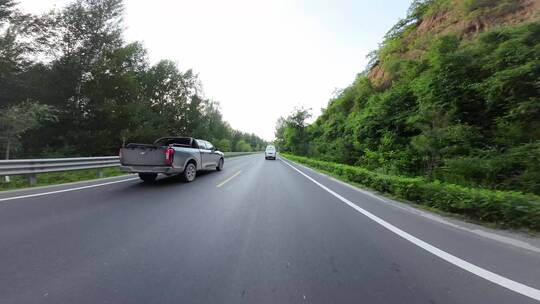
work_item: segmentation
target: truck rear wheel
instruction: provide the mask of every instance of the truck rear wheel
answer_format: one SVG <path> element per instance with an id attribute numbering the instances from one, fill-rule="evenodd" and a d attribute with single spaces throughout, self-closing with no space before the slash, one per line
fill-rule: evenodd
<path id="1" fill-rule="evenodd" d="M 182 178 L 184 182 L 192 182 L 194 179 L 195 181 L 196 173 L 196 166 L 193 162 L 189 162 L 186 166 L 182 174 Z"/>
<path id="2" fill-rule="evenodd" d="M 157 177 L 157 173 L 139 173 L 139 178 L 145 182 L 150 183 L 155 181 Z"/>

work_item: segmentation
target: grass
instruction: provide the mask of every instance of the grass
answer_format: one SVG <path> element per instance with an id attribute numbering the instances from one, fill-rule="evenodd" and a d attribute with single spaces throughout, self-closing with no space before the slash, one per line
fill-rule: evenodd
<path id="1" fill-rule="evenodd" d="M 74 182 L 90 180 L 98 178 L 98 169 L 88 169 L 86 170 L 82 170 L 57 172 L 37 174 L 37 182 L 34 187 L 53 185 Z M 30 187 L 26 176 L 11 176 L 11 180 L 8 184 L 4 181 L 4 177 L 0 177 L 0 191 L 28 188 Z M 103 177 L 110 177 L 124 175 L 127 173 L 121 172 L 118 167 L 102 168 Z"/>

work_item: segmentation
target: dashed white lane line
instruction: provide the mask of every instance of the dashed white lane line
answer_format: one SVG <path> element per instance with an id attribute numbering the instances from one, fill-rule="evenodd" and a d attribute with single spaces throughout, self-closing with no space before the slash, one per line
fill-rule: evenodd
<path id="1" fill-rule="evenodd" d="M 36 193 L 32 194 L 17 196 L 4 198 L 0 198 L 0 202 L 6 201 L 13 200 L 28 198 L 41 196 L 54 194 L 73 191 L 91 188 L 94 188 L 113 184 L 125 182 L 138 179 L 139 178 L 130 178 L 128 179 L 124 179 L 122 180 L 103 183 L 85 186 L 65 189 L 53 191 Z"/>
<path id="2" fill-rule="evenodd" d="M 139 178 L 131 178 L 127 179 L 122 180 L 103 183 L 86 186 L 84 186 L 72 188 L 60 190 L 44 192 L 37 193 L 25 195 L 9 197 L 4 198 L 0 198 L 0 202 L 6 201 L 13 200 L 28 198 L 41 196 L 54 194 L 73 191 L 91 188 L 99 187 L 113 184 L 125 182 L 133 180 L 137 180 Z M 234 157 L 232 160 L 240 159 L 242 157 L 240 156 L 238 157 Z M 241 172 L 237 172 L 238 175 Z M 228 180 L 224 182 L 223 183 L 223 184 L 228 181 Z M 252 155 L 248 155 L 246 156 L 250 156 Z M 23 189 L 21 190 L 25 190 L 27 189 Z M 57 185 L 60 186 L 62 185 Z"/>
<path id="3" fill-rule="evenodd" d="M 503 287 L 520 294 L 536 300 L 540 302 L 540 290 L 534 288 L 512 280 L 482 268 L 450 254 L 426 242 L 421 240 L 389 223 L 369 212 L 361 208 L 347 199 L 318 182 L 303 172 L 287 162 L 282 160 L 286 164 L 317 185 L 343 202 L 380 225 L 415 245 L 444 260 L 462 269 L 489 281 Z"/>
<path id="4" fill-rule="evenodd" d="M 237 176 L 243 171 L 240 170 L 233 175 L 221 183 L 217 185 L 218 188 L 222 187 L 225 184 Z"/>

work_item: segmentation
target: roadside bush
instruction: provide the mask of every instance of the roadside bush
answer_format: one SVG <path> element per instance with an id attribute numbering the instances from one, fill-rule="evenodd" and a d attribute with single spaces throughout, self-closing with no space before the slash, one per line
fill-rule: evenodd
<path id="1" fill-rule="evenodd" d="M 452 184 L 442 183 L 437 181 L 431 182 L 419 177 L 414 178 L 381 174 L 359 167 L 322 161 L 288 154 L 281 154 L 286 158 L 329 173 L 354 183 L 415 203 L 434 208 L 439 210 L 463 215 L 472 219 L 496 223 L 504 227 L 521 228 L 527 228 L 540 231 L 540 197 L 530 194 L 515 192 L 490 190 L 478 188 L 469 188 Z"/>
<path id="2" fill-rule="evenodd" d="M 467 187 L 483 187 L 498 190 L 512 190 L 540 195 L 540 164 L 537 159 L 540 159 L 540 141 L 533 143 L 524 144 L 516 147 L 512 147 L 503 152 L 493 151 L 482 153 L 477 156 L 461 157 L 445 160 L 443 165 L 436 170 L 435 174 L 435 178 L 439 180 L 454 184 L 458 184 Z"/>

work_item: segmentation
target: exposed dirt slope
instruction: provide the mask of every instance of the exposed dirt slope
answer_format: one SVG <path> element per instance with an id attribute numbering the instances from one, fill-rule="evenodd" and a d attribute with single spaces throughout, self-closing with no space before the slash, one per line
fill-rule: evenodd
<path id="1" fill-rule="evenodd" d="M 433 8 L 416 24 L 412 30 L 406 32 L 401 50 L 394 55 L 410 59 L 417 59 L 423 56 L 432 39 L 442 35 L 453 34 L 464 40 L 473 38 L 479 34 L 495 27 L 515 25 L 540 20 L 540 0 L 518 0 L 508 1 L 503 5 L 499 4 L 505 1 L 489 0 L 442 0 L 434 1 Z M 391 85 L 391 78 L 385 69 L 383 63 L 379 63 L 372 67 L 368 75 L 373 83 L 380 87 L 386 87 Z M 477 7 L 470 8 L 471 2 L 482 3 Z M 441 3 L 445 3 L 439 7 L 434 6 Z M 469 10 L 465 9 L 469 5 Z"/>

